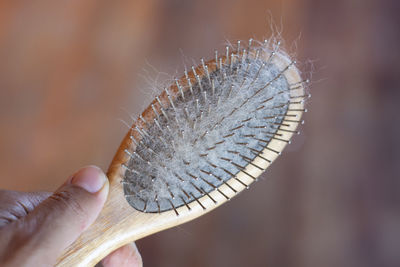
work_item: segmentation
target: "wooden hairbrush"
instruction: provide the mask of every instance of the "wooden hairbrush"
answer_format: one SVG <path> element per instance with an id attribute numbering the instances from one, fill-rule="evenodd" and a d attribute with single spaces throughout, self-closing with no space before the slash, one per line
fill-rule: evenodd
<path id="1" fill-rule="evenodd" d="M 277 157 L 289 142 L 301 120 L 304 110 L 304 101 L 309 95 L 305 95 L 305 85 L 293 60 L 279 48 L 280 42 L 255 43 L 250 39 L 246 47 L 241 47 L 240 41 L 235 48 L 227 47 L 225 52 L 220 57 L 216 51 L 214 59 L 194 67 L 181 78 L 177 79 L 156 98 L 135 122 L 123 140 L 107 172 L 110 183 L 110 192 L 104 207 L 98 218 L 64 253 L 58 260 L 57 266 L 92 266 L 114 250 L 128 243 L 157 232 L 186 222 L 203 215 L 229 200 L 254 182 Z"/>

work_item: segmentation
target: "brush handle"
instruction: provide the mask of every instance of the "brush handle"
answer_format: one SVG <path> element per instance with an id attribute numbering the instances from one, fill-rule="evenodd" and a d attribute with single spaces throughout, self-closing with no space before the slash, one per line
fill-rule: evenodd
<path id="1" fill-rule="evenodd" d="M 131 144 L 128 133 L 123 140 L 108 170 L 107 175 L 110 183 L 109 194 L 104 206 L 96 220 L 86 231 L 82 233 L 78 239 L 65 250 L 63 254 L 58 260 L 56 266 L 93 266 L 110 253 L 122 246 L 128 243 L 159 230 L 152 225 L 151 220 L 152 214 L 147 214 L 137 211 L 130 206 L 125 199 L 121 182 L 123 173 L 122 163 L 126 162 L 127 158 L 123 150 Z"/>
<path id="2" fill-rule="evenodd" d="M 95 222 L 84 232 L 80 236 L 77 240 L 66 249 L 55 265 L 60 267 L 63 266 L 69 267 L 74 266 L 80 266 L 84 267 L 93 266 L 113 251 L 124 245 L 144 237 L 171 227 L 184 223 L 204 214 L 206 212 L 197 205 L 191 205 L 191 212 L 184 210 L 180 211 L 180 215 L 177 217 L 174 211 L 170 211 L 159 213 L 144 213 L 136 210 L 129 205 L 124 196 L 123 189 L 121 182 L 124 170 L 121 166 L 126 160 L 125 148 L 131 144 L 128 133 L 120 145 L 107 173 L 110 182 L 110 186 L 108 198 L 101 212 Z M 220 205 L 216 205 L 206 210 L 208 211 Z"/>
<path id="3" fill-rule="evenodd" d="M 58 260 L 57 266 L 93 266 L 108 254 L 123 245 L 137 239 L 142 235 L 146 228 L 141 226 L 146 225 L 141 218 L 141 214 L 130 207 L 124 198 L 120 182 L 121 178 L 121 170 L 118 163 L 124 160 L 123 153 L 120 153 L 124 142 L 122 142 L 121 146 L 113 160 L 107 173 L 110 184 L 109 194 L 106 202 L 101 212 L 95 222 L 84 232 L 80 236 L 75 242 L 66 249 L 63 254 Z"/>
<path id="4" fill-rule="evenodd" d="M 110 185 L 110 190 L 108 199 L 104 207 L 96 221 L 71 245 L 67 249 L 59 259 L 56 266 L 93 266 L 103 258 L 114 250 L 123 245 L 139 238 L 146 228 L 140 226 L 143 222 L 140 218 L 140 214 L 132 209 L 126 209 L 130 214 L 119 207 L 125 203 L 120 199 L 121 191 L 116 183 Z M 129 225 L 135 225 L 132 227 L 126 227 Z M 121 214 L 116 214 L 116 210 Z"/>
<path id="5" fill-rule="evenodd" d="M 161 213 L 145 213 L 137 211 L 128 204 L 124 197 L 121 184 L 117 182 L 111 182 L 109 196 L 103 209 L 96 221 L 71 245 L 66 250 L 55 265 L 59 267 L 63 266 L 67 267 L 76 266 L 84 267 L 93 266 L 113 251 L 124 245 L 149 235 L 194 219 L 202 215 L 206 212 L 197 205 L 193 205 L 191 212 L 180 211 L 180 215 L 177 217 L 173 210 Z M 113 175 L 119 175 L 114 173 L 108 173 L 109 177 L 118 180 L 118 177 L 113 177 Z M 220 205 L 215 205 L 214 207 L 210 207 L 207 211 L 209 211 Z"/>

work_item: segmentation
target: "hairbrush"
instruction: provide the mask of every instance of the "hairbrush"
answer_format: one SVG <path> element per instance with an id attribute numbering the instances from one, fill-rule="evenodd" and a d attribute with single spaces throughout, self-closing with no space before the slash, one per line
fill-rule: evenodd
<path id="1" fill-rule="evenodd" d="M 170 86 L 162 91 L 135 121 L 123 140 L 110 166 L 107 174 L 110 182 L 109 196 L 103 209 L 96 221 L 70 246 L 58 260 L 57 266 L 92 266 L 118 247 L 160 231 L 186 222 L 205 214 L 229 200 L 245 189 L 260 176 L 281 153 L 295 133 L 304 111 L 304 100 L 310 96 L 305 93 L 305 83 L 293 61 L 280 47 L 280 43 L 273 40 L 260 43 L 250 40 L 244 47 L 239 40 L 236 47 L 228 46 L 220 56 L 217 51 L 214 58 L 208 62 L 201 60 L 201 64 L 186 71 L 180 79 L 174 79 Z"/>

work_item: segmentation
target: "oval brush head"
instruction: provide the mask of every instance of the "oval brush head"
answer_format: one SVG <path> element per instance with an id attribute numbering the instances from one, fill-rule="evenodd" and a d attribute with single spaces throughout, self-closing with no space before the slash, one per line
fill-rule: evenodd
<path id="1" fill-rule="evenodd" d="M 215 58 L 185 72 L 183 78 L 177 79 L 154 100 L 133 125 L 121 145 L 108 171 L 111 189 L 109 198 L 97 221 L 65 253 L 60 259 L 59 266 L 81 265 L 85 266 L 94 264 L 108 253 L 122 245 L 158 231 L 186 222 L 204 214 L 230 199 L 249 186 L 276 159 L 295 133 L 304 111 L 304 99 L 308 97 L 305 93 L 304 83 L 294 61 L 279 48 L 279 43 L 265 41 L 264 43 L 253 45 L 251 39 L 245 48 L 240 48 L 240 41 L 232 53 L 228 46 L 222 57 L 215 53 Z"/>
<path id="2" fill-rule="evenodd" d="M 295 62 L 288 60 L 278 49 L 278 44 L 271 50 L 266 43 L 260 46 L 241 50 L 239 44 L 235 52 L 229 53 L 229 47 L 226 48 L 226 55 L 205 63 L 187 73 L 180 80 L 176 80 L 170 88 L 165 88 L 163 93 L 152 102 L 151 108 L 142 114 L 130 134 L 133 144 L 125 151 L 129 157 L 123 182 L 125 196 L 129 204 L 136 209 L 145 212 L 161 212 L 173 209 L 178 216 L 178 208 L 185 206 L 190 210 L 189 203 L 196 202 L 205 209 L 200 198 L 207 196 L 212 202 L 217 203 L 210 193 L 218 193 L 228 200 L 230 195 L 248 187 L 278 154 L 288 142 L 300 118 L 296 112 L 302 111 L 302 101 L 304 97 L 302 87 L 295 81 L 294 87 L 286 76 Z M 265 149 L 277 155 L 266 157 L 260 156 Z M 238 182 L 241 186 L 230 186 L 231 180 Z M 275 58 L 287 61 L 283 67 Z M 275 140 L 278 146 L 271 144 Z"/>

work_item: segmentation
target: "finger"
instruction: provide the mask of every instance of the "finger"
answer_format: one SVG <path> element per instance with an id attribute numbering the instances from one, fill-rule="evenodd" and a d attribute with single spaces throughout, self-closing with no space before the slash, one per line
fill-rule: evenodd
<path id="1" fill-rule="evenodd" d="M 31 192 L 23 193 L 25 192 L 20 192 L 21 196 L 21 198 L 19 201 L 19 202 L 27 207 L 28 211 L 28 213 L 30 212 L 39 205 L 39 204 L 52 195 L 52 193 L 50 192 L 40 191 L 42 192 Z"/>
<path id="2" fill-rule="evenodd" d="M 25 206 L 28 211 L 31 211 L 44 200 L 48 198 L 52 193 L 43 191 L 39 192 L 24 192 L 4 190 L 0 190 L 0 209 L 5 209 L 9 207 L 10 206 L 14 206 L 19 204 L 20 203 Z"/>
<path id="3" fill-rule="evenodd" d="M 14 191 L 0 190 L 0 227 L 1 227 L 21 218 L 25 216 L 29 213 L 38 205 L 45 199 L 49 197 L 52 193 L 44 192 L 31 192 L 27 193 Z"/>
<path id="4" fill-rule="evenodd" d="M 130 243 L 114 251 L 101 261 L 102 265 L 105 267 L 142 267 L 143 265 L 141 256 L 135 244 L 136 243 Z"/>
<path id="5" fill-rule="evenodd" d="M 39 259 L 44 259 L 47 264 L 54 264 L 57 258 L 65 248 L 71 244 L 88 226 L 93 223 L 103 206 L 108 194 L 108 181 L 103 172 L 98 167 L 86 167 L 79 171 L 65 183 L 52 195 L 41 203 L 30 213 L 15 224 L 11 230 L 17 234 L 12 238 L 18 243 L 24 243 L 24 249 L 28 254 Z"/>

